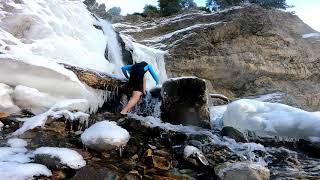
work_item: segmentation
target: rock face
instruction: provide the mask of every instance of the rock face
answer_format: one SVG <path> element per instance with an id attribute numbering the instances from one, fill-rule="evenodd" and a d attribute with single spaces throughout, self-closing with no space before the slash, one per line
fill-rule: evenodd
<path id="1" fill-rule="evenodd" d="M 296 16 L 286 12 L 270 9 L 266 9 L 256 6 L 249 6 L 236 8 L 216 13 L 197 12 L 182 14 L 164 19 L 156 19 L 142 23 L 122 22 L 114 25 L 119 32 L 130 36 L 140 43 L 166 50 L 168 53 L 165 58 L 167 72 L 169 77 L 186 76 L 193 75 L 207 80 L 212 84 L 211 92 L 220 93 L 235 97 L 264 94 L 279 91 L 288 94 L 282 99 L 285 103 L 309 110 L 320 110 L 320 103 L 316 100 L 320 97 L 319 90 L 320 41 L 315 37 L 305 35 L 315 31 L 305 24 Z"/>
<path id="2" fill-rule="evenodd" d="M 161 110 L 161 116 L 162 120 L 169 122 L 173 124 L 195 125 L 202 126 L 204 121 L 209 119 L 208 103 L 207 90 L 205 81 L 194 77 L 188 77 L 184 78 L 176 79 L 171 79 L 165 82 L 162 87 L 161 92 L 162 99 Z"/>

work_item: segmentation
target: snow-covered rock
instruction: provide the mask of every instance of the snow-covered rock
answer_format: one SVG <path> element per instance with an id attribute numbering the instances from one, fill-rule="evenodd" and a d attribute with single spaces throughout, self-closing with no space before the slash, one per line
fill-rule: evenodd
<path id="1" fill-rule="evenodd" d="M 9 162 L 0 162 L 0 175 L 1 179 L 22 180 L 29 179 L 33 179 L 34 176 L 51 176 L 52 174 L 50 170 L 45 166 L 40 164 L 31 163 L 21 164 L 23 163 Z"/>
<path id="2" fill-rule="evenodd" d="M 256 101 L 254 100 L 242 99 L 229 104 L 223 116 L 223 126 L 231 126 L 245 133 L 248 130 L 253 131 L 259 135 L 270 135 L 283 136 L 297 138 L 303 138 L 307 139 L 311 137 L 320 137 L 320 112 L 309 112 L 296 108 L 282 104 L 278 103 L 272 103 Z"/>
<path id="3" fill-rule="evenodd" d="M 85 130 L 83 134 L 81 135 L 81 139 L 84 145 L 90 148 L 95 149 L 100 151 L 113 149 L 116 148 L 120 148 L 126 145 L 129 140 L 130 136 L 128 131 L 124 129 L 119 126 L 114 122 L 106 121 L 102 121 L 93 125 L 89 128 Z"/>
<path id="4" fill-rule="evenodd" d="M 5 84 L 1 83 L 0 84 L 0 112 L 3 112 L 8 114 L 15 113 L 20 111 L 19 107 L 16 106 L 13 102 L 12 97 L 13 89 L 9 86 Z"/>
<path id="5" fill-rule="evenodd" d="M 44 126 L 48 118 L 49 117 L 53 117 L 54 119 L 58 119 L 63 117 L 70 121 L 74 121 L 77 120 L 82 124 L 88 125 L 88 121 L 89 115 L 84 112 L 87 109 L 88 103 L 86 100 L 82 99 L 76 99 L 72 100 L 69 100 L 61 101 L 52 106 L 49 110 L 41 114 L 34 116 L 30 118 L 22 118 L 18 120 L 23 121 L 24 121 L 24 124 L 17 130 L 12 134 L 15 135 L 19 135 L 29 130 L 39 126 Z"/>
<path id="6" fill-rule="evenodd" d="M 43 155 L 47 155 L 53 158 L 57 158 L 59 159 L 61 164 L 66 165 L 71 168 L 74 169 L 80 169 L 80 168 L 85 166 L 86 164 L 86 162 L 81 155 L 77 152 L 73 150 L 67 148 L 49 147 L 41 147 L 37 149 L 36 149 L 33 154 L 36 156 Z"/>
<path id="7" fill-rule="evenodd" d="M 32 179 L 34 175 L 35 176 L 51 176 L 52 174 L 50 170 L 45 166 L 40 164 L 31 163 L 33 156 L 34 158 L 34 154 L 32 153 L 27 149 L 24 147 L 28 144 L 27 143 L 26 141 L 22 139 L 12 138 L 7 141 L 7 144 L 11 146 L 9 147 L 0 147 L 0 179 L 10 179 L 19 180 Z"/>

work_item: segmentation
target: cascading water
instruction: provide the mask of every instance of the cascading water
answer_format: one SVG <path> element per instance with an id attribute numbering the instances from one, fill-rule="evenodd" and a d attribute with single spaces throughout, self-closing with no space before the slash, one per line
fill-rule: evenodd
<path id="1" fill-rule="evenodd" d="M 123 63 L 122 51 L 120 45 L 118 41 L 117 34 L 114 30 L 111 24 L 105 20 L 99 19 L 102 29 L 104 33 L 107 38 L 107 44 L 108 60 L 115 65 L 115 67 L 113 71 L 113 74 L 117 75 L 121 75 L 122 74 L 121 71 L 120 66 L 121 68 L 124 64 Z"/>

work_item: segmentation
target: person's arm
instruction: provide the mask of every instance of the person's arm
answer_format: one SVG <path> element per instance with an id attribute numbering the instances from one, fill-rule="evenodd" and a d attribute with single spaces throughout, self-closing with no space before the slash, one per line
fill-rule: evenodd
<path id="1" fill-rule="evenodd" d="M 143 82 L 143 94 L 146 95 L 146 77 L 144 75 Z"/>
<path id="2" fill-rule="evenodd" d="M 158 78 L 156 74 L 151 66 L 152 65 L 147 64 L 149 65 L 147 65 L 145 70 L 149 70 L 149 71 L 153 78 L 156 82 L 156 85 L 160 84 L 159 83 L 159 82 Z"/>
<path id="3" fill-rule="evenodd" d="M 129 78 L 127 71 L 130 71 L 133 65 L 125 65 L 127 66 L 123 66 L 121 69 L 124 75 L 128 80 Z"/>

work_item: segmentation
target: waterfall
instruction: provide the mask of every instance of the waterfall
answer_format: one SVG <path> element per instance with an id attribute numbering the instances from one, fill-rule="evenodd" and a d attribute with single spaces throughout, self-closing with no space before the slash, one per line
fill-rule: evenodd
<path id="1" fill-rule="evenodd" d="M 99 19 L 103 31 L 107 39 L 107 46 L 108 56 L 108 60 L 115 65 L 115 67 L 112 73 L 113 74 L 118 75 L 122 75 L 120 67 L 121 67 L 125 64 L 123 64 L 122 52 L 121 47 L 118 41 L 117 34 L 114 30 L 111 24 L 105 20 Z"/>

